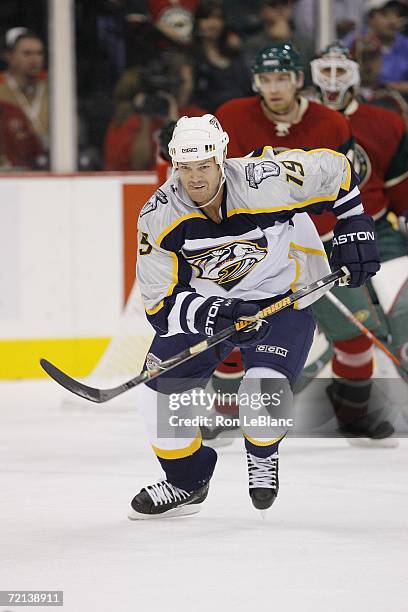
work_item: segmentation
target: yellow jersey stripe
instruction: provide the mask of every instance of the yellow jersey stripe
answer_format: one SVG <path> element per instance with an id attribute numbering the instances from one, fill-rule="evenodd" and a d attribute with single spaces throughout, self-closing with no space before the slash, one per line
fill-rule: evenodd
<path id="1" fill-rule="evenodd" d="M 305 150 L 300 148 L 292 148 L 281 151 L 276 153 L 274 152 L 275 157 L 286 154 L 291 153 L 292 151 L 296 152 L 300 152 L 307 155 L 316 153 L 321 152 L 327 152 L 340 157 L 345 157 L 344 154 L 331 149 L 321 147 L 323 148 L 317 148 L 309 150 Z M 252 156 L 247 159 L 260 159 L 264 157 L 269 149 L 273 150 L 273 146 L 267 145 L 263 147 L 261 155 L 257 156 Z"/>
<path id="2" fill-rule="evenodd" d="M 301 271 L 300 263 L 296 257 L 292 254 L 289 251 L 288 255 L 289 259 L 293 260 L 295 263 L 296 268 L 295 277 L 293 281 L 290 285 L 290 287 L 293 293 L 295 293 L 297 289 L 296 286 L 296 282 L 297 284 L 300 274 L 300 269 Z M 298 309 L 298 299 L 293 305 L 294 309 Z"/>
<path id="3" fill-rule="evenodd" d="M 337 197 L 337 192 L 336 194 L 325 196 L 320 196 L 292 204 L 286 205 L 277 206 L 273 206 L 266 208 L 249 209 L 241 208 L 233 209 L 227 213 L 227 217 L 230 217 L 236 214 L 255 214 L 270 213 L 282 211 L 289 211 L 295 209 L 302 208 L 315 203 L 330 201 L 335 201 Z"/>
<path id="4" fill-rule="evenodd" d="M 264 145 L 261 155 L 257 156 L 251 156 L 247 158 L 249 159 L 259 159 L 263 158 L 266 154 L 266 153 L 270 148 L 273 152 L 273 146 L 269 145 L 265 146 Z M 274 155 L 276 155 L 275 152 Z"/>
<path id="5" fill-rule="evenodd" d="M 282 440 L 285 437 L 286 433 L 281 436 L 268 441 L 260 441 L 255 439 L 244 433 L 244 435 L 247 440 L 256 446 L 262 447 L 271 445 Z"/>
<path id="6" fill-rule="evenodd" d="M 312 154 L 318 152 L 327 152 L 340 157 L 345 157 L 344 154 L 328 148 L 319 148 L 308 150 L 306 150 L 298 148 L 295 148 L 291 149 L 287 149 L 287 150 L 276 153 L 275 152 L 275 156 L 279 156 L 280 155 L 289 153 L 293 151 L 305 153 L 303 154 Z"/>
<path id="7" fill-rule="evenodd" d="M 152 446 L 154 451 L 157 456 L 163 459 L 177 459 L 184 458 L 191 455 L 195 452 L 200 448 L 202 443 L 202 439 L 201 432 L 199 431 L 193 441 L 186 447 L 178 449 L 172 449 L 168 450 L 159 448 L 153 445 Z"/>
<path id="8" fill-rule="evenodd" d="M 316 249 L 299 245 L 293 242 L 290 242 L 290 247 L 296 250 L 299 250 L 307 253 L 320 255 L 321 256 L 327 259 L 327 255 L 324 250 Z"/>
<path id="9" fill-rule="evenodd" d="M 348 191 L 350 190 L 351 178 L 351 163 L 348 159 L 347 161 L 347 174 L 346 178 L 341 184 L 341 189 Z"/>

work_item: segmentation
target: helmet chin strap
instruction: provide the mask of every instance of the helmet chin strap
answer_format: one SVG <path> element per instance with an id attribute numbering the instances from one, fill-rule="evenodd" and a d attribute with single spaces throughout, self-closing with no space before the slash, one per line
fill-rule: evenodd
<path id="1" fill-rule="evenodd" d="M 217 197 L 220 193 L 221 189 L 225 182 L 225 177 L 223 173 L 222 173 L 217 191 L 215 194 L 207 203 L 200 205 L 197 202 L 196 205 L 199 209 L 205 208 L 211 204 Z"/>

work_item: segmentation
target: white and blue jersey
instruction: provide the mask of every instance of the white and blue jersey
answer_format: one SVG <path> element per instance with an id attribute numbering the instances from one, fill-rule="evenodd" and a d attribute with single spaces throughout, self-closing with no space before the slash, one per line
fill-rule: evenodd
<path id="1" fill-rule="evenodd" d="M 229 159 L 225 163 L 225 185 L 219 224 L 212 221 L 192 202 L 175 174 L 156 192 L 143 208 L 139 217 L 137 277 L 148 319 L 159 335 L 167 337 L 182 333 L 195 334 L 194 314 L 205 298 L 213 295 L 260 301 L 295 290 L 320 278 L 330 271 L 323 246 L 308 212 L 318 213 L 328 210 L 342 218 L 364 212 L 358 187 L 358 179 L 345 155 L 327 149 L 306 150 L 295 149 L 276 154 L 271 147 L 265 147 L 258 157 Z M 321 295 L 317 292 L 299 301 L 296 306 L 301 309 L 309 305 Z"/>

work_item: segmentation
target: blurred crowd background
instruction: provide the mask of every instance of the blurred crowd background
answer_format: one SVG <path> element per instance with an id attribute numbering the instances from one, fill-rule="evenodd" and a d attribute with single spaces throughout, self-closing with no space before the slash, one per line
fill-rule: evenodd
<path id="1" fill-rule="evenodd" d="M 303 64 L 306 93 L 313 98 L 313 90 L 310 74 L 310 61 L 319 54 L 316 29 L 316 0 L 92 0 L 75 0 L 75 59 L 78 138 L 77 171 L 130 171 L 155 169 L 160 129 L 169 121 L 184 115 L 199 115 L 205 112 L 215 113 L 220 105 L 231 99 L 256 95 L 252 88 L 251 65 L 257 52 L 273 43 L 291 41 L 297 49 Z M 48 170 L 50 166 L 50 111 L 48 82 L 51 77 L 48 38 L 48 4 L 46 0 L 3 0 L 0 4 L 0 29 L 2 36 L 0 87 L 0 168 L 3 172 Z M 387 106 L 408 119 L 408 0 L 333 0 L 334 36 L 348 48 L 361 67 L 362 80 L 359 94 L 362 100 Z"/>

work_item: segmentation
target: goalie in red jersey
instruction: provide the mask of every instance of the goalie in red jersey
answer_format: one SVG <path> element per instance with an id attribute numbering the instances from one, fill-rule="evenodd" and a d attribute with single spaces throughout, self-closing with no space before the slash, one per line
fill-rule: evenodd
<path id="1" fill-rule="evenodd" d="M 381 273 L 365 290 L 353 290 L 348 297 L 340 288 L 332 291 L 376 335 L 388 340 L 392 349 L 403 361 L 407 360 L 408 334 L 408 264 L 406 235 L 408 213 L 406 196 L 408 187 L 408 138 L 404 121 L 399 114 L 374 105 L 359 103 L 357 96 L 360 79 L 359 65 L 351 59 L 349 51 L 334 42 L 311 64 L 313 81 L 325 106 L 341 112 L 349 121 L 356 141 L 354 165 L 360 176 L 360 187 L 366 212 L 374 216 L 382 264 Z M 327 299 L 322 299 L 314 309 L 319 325 L 334 346 L 333 371 L 333 382 L 328 391 L 341 427 L 359 438 L 365 434 L 372 439 L 386 438 L 394 432 L 392 426 L 386 422 L 376 423 L 373 414 L 367 415 L 373 369 L 372 342 L 346 320 Z M 328 252 L 335 220 L 332 215 L 311 215 Z"/>

